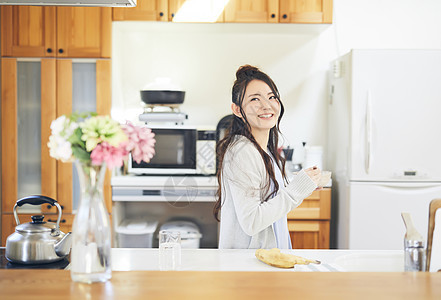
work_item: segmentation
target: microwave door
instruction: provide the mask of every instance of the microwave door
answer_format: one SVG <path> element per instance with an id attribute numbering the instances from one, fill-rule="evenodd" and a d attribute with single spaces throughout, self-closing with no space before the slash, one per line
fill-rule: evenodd
<path id="1" fill-rule="evenodd" d="M 155 134 L 156 143 L 155 144 L 155 154 L 149 163 L 143 162 L 137 163 L 131 159 L 131 169 L 129 165 L 129 172 L 137 174 L 192 174 L 196 173 L 196 145 L 197 133 L 196 129 L 182 128 L 152 128 L 152 130 Z"/>

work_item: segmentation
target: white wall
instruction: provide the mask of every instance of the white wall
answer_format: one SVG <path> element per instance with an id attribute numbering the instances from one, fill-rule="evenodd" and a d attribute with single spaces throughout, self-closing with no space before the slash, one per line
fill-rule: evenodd
<path id="1" fill-rule="evenodd" d="M 285 145 L 297 146 L 304 140 L 310 145 L 326 145 L 327 107 L 327 71 L 332 60 L 354 48 L 386 49 L 384 48 L 441 49 L 441 0 L 334 0 L 334 21 L 332 25 L 264 24 L 183 24 L 152 22 L 113 22 L 113 103 L 112 116 L 121 121 L 127 119 L 135 121 L 142 109 L 139 91 L 157 77 L 170 77 L 187 92 L 182 110 L 189 115 L 188 124 L 215 126 L 220 118 L 230 113 L 231 89 L 236 69 L 243 64 L 256 65 L 271 76 L 278 86 L 286 111 L 282 124 L 282 131 L 286 137 Z"/>

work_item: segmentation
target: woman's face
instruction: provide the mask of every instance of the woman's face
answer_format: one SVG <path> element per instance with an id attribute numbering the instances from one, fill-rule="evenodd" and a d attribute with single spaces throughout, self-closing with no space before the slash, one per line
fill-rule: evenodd
<path id="1" fill-rule="evenodd" d="M 242 105 L 242 108 L 250 125 L 253 132 L 257 131 L 268 130 L 276 126 L 280 111 L 280 103 L 268 85 L 264 81 L 258 80 L 252 80 L 248 85 L 246 89 Z M 233 106 L 233 111 L 237 115 L 238 108 L 236 105 L 236 110 Z"/>

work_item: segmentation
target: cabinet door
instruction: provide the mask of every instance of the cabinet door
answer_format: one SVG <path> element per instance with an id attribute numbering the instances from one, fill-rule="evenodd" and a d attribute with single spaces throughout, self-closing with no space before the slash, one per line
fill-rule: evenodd
<path id="1" fill-rule="evenodd" d="M 305 220 L 330 220 L 331 216 L 331 188 L 325 188 L 321 190 L 314 191 L 310 196 L 303 200 L 302 204 L 290 212 L 289 212 L 287 217 L 288 219 Z"/>
<path id="2" fill-rule="evenodd" d="M 101 60 L 57 60 L 57 116 L 68 115 L 75 111 L 79 112 L 90 111 L 95 111 L 99 114 L 106 115 L 110 114 L 111 100 L 111 60 L 99 59 Z M 69 214 L 75 211 L 78 205 L 79 199 L 79 184 L 72 163 L 64 163 L 57 160 L 57 194 L 58 200 L 64 207 L 63 212 Z M 107 172 L 104 185 L 104 196 L 107 208 L 110 213 L 111 209 L 110 172 Z M 52 213 L 56 213 L 56 208 L 49 206 L 44 206 L 42 211 Z"/>
<path id="3" fill-rule="evenodd" d="M 332 0 L 280 0 L 280 23 L 332 23 Z"/>
<path id="4" fill-rule="evenodd" d="M 224 12 L 225 4 L 229 1 L 207 0 L 202 1 L 182 0 L 169 0 L 169 10 L 168 8 L 169 15 L 168 20 L 175 22 L 203 22 L 207 23 L 216 22 L 224 22 Z"/>
<path id="5" fill-rule="evenodd" d="M 256 23 L 278 23 L 279 1 L 277 0 L 230 0 L 225 8 L 224 14 L 225 22 L 233 22 Z"/>
<path id="6" fill-rule="evenodd" d="M 137 6 L 132 8 L 113 8 L 113 21 L 168 21 L 168 4 L 167 0 L 137 0 Z"/>
<path id="7" fill-rule="evenodd" d="M 55 56 L 56 44 L 56 7 L 28 6 L 2 6 L 1 9 L 1 56 L 30 57 L 38 57 Z"/>
<path id="8" fill-rule="evenodd" d="M 55 117 L 55 64 L 53 59 L 32 59 L 22 60 L 11 58 L 3 58 L 1 64 L 2 76 L 2 97 L 1 106 L 2 118 L 1 122 L 2 132 L 2 213 L 11 212 L 17 200 L 22 197 L 34 194 L 42 194 L 56 199 L 56 162 L 49 155 L 47 144 L 50 134 L 50 123 Z M 40 211 L 40 206 L 28 208 L 33 211 Z"/>
<path id="9" fill-rule="evenodd" d="M 329 239 L 330 221 L 298 221 L 288 220 L 288 227 L 290 234 L 293 249 L 329 249 Z"/>
<path id="10" fill-rule="evenodd" d="M 111 44 L 111 8 L 89 7 L 57 7 L 57 57 L 94 58 L 110 58 L 111 52 L 110 48 Z"/>

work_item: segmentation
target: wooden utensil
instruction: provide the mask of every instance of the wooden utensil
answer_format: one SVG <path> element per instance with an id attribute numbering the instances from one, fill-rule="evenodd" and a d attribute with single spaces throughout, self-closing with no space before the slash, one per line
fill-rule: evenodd
<path id="1" fill-rule="evenodd" d="M 410 241 L 423 241 L 423 239 L 422 235 L 418 232 L 414 226 L 410 213 L 402 212 L 401 215 L 405 224 L 406 228 L 406 239 Z"/>
<path id="2" fill-rule="evenodd" d="M 429 208 L 429 216 L 428 231 L 427 248 L 426 269 L 428 271 L 430 271 L 430 265 L 432 250 L 433 235 L 435 227 L 435 218 L 436 212 L 438 208 L 441 208 L 441 199 L 435 199 L 431 201 Z M 438 224 L 438 226 L 441 226 L 441 224 Z"/>

